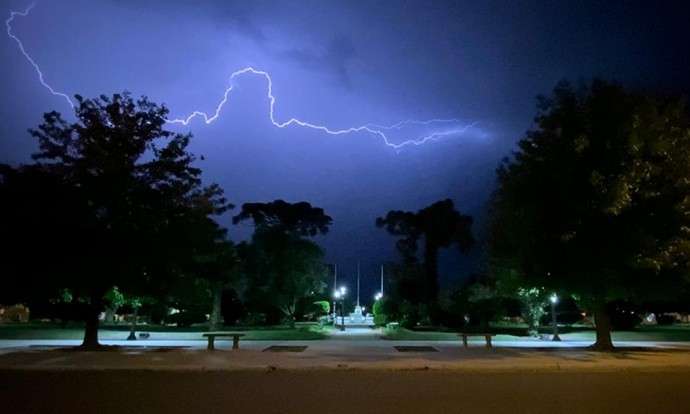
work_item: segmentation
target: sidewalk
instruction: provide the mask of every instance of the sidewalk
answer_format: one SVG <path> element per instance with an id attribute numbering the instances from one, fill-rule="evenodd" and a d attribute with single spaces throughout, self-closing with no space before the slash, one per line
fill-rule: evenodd
<path id="1" fill-rule="evenodd" d="M 146 370 L 201 371 L 259 371 L 324 369 L 329 370 L 430 370 L 512 372 L 519 371 L 538 372 L 571 371 L 690 370 L 690 344 L 675 342 L 617 342 L 618 351 L 611 353 L 590 352 L 586 347 L 592 342 L 572 341 L 496 341 L 493 348 L 485 348 L 483 341 L 470 341 L 470 348 L 464 348 L 459 341 L 386 341 L 353 330 L 348 333 L 334 334 L 331 339 L 314 341 L 240 341 L 240 350 L 230 351 L 231 341 L 216 341 L 216 351 L 207 351 L 205 340 L 162 341 L 152 340 L 124 341 L 101 341 L 111 349 L 95 352 L 74 351 L 71 347 L 79 345 L 81 341 L 59 340 L 0 340 L 0 369 L 43 370 Z M 268 347 L 303 347 L 302 352 L 266 352 Z M 406 352 L 401 352 L 394 347 L 408 347 Z"/>

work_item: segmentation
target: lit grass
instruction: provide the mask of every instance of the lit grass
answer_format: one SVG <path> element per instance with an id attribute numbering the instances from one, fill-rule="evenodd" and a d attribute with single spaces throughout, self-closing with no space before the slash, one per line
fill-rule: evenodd
<path id="1" fill-rule="evenodd" d="M 461 340 L 457 332 L 445 332 L 423 331 L 415 331 L 400 327 L 395 328 L 382 328 L 382 334 L 384 339 L 396 341 L 452 341 L 457 342 Z M 511 341 L 520 340 L 521 338 L 516 336 L 504 334 L 498 334 L 492 338 L 492 341 Z M 522 338 L 525 340 L 534 340 L 531 338 Z M 482 340 L 484 338 L 477 338 Z"/>
<path id="2" fill-rule="evenodd" d="M 447 341 L 458 340 L 458 337 L 456 333 L 444 332 L 414 331 L 401 327 L 397 327 L 393 328 L 382 328 L 382 335 L 384 339 L 399 341 L 403 340 L 424 341 Z"/>
<path id="3" fill-rule="evenodd" d="M 329 331 L 329 327 L 321 327 L 316 324 L 300 324 L 294 329 L 285 326 L 255 327 L 223 327 L 222 331 L 241 331 L 247 334 L 242 340 L 316 340 L 325 339 Z M 54 325 L 0 325 L 0 339 L 53 340 L 83 340 L 84 332 L 83 327 L 75 326 L 64 328 Z M 208 331 L 207 327 L 197 326 L 181 328 L 157 325 L 140 325 L 136 332 L 150 332 L 150 340 L 206 340 L 201 334 Z M 124 340 L 128 335 L 129 327 L 124 325 L 106 327 L 99 329 L 99 340 Z"/>
<path id="4" fill-rule="evenodd" d="M 690 342 L 690 324 L 677 324 L 668 326 L 639 326 L 633 331 L 612 331 L 612 337 L 614 341 L 650 341 L 673 342 Z M 399 341 L 407 340 L 412 341 L 458 341 L 457 333 L 453 332 L 419 331 L 397 327 L 395 328 L 382 328 L 382 334 L 384 339 Z M 493 341 L 531 341 L 536 339 L 526 335 L 522 327 L 504 327 L 498 328 L 492 327 L 491 332 L 497 333 Z M 559 328 L 561 339 L 579 341 L 595 341 L 596 335 L 594 329 L 574 328 Z M 549 327 L 542 327 L 541 331 L 550 335 Z"/>
<path id="5" fill-rule="evenodd" d="M 690 342 L 690 325 L 686 324 L 676 324 L 665 326 L 638 326 L 634 331 L 616 331 L 612 332 L 612 339 L 615 341 L 650 341 L 673 342 Z M 571 332 L 561 336 L 571 340 L 594 341 L 596 336 L 594 330 L 589 331 Z"/>

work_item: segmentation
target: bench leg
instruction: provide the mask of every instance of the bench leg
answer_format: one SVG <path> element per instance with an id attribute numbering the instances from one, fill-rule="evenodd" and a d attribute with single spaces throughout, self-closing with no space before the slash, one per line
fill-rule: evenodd
<path id="1" fill-rule="evenodd" d="M 238 336 L 234 336 L 233 339 L 233 345 L 232 349 L 234 350 L 239 349 L 239 338 Z"/>
<path id="2" fill-rule="evenodd" d="M 208 344 L 207 349 L 210 350 L 214 350 L 214 343 L 215 337 L 211 336 L 209 336 L 208 339 Z"/>
<path id="3" fill-rule="evenodd" d="M 491 336 L 486 336 L 486 346 L 487 348 L 491 348 L 492 346 L 492 340 Z"/>

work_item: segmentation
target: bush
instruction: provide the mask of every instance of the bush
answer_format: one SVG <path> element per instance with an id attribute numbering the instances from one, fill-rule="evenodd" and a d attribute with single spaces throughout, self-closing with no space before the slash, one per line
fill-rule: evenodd
<path id="1" fill-rule="evenodd" d="M 383 301 L 384 300 L 380 299 L 374 302 L 372 312 L 374 316 L 374 324 L 377 326 L 382 326 L 386 325 L 389 321 L 388 317 L 383 311 Z"/>
<path id="2" fill-rule="evenodd" d="M 563 312 L 557 312 L 557 320 L 558 324 L 567 325 L 571 325 L 579 322 L 584 319 L 580 311 L 565 311 Z M 552 317 L 550 312 L 543 315 L 540 320 L 540 325 L 552 325 Z"/>
<path id="3" fill-rule="evenodd" d="M 400 303 L 399 314 L 399 321 L 400 326 L 411 329 L 419 325 L 431 325 L 429 308 L 423 304 L 416 304 L 406 300 L 404 300 Z"/>
<path id="4" fill-rule="evenodd" d="M 259 312 L 253 313 L 249 312 L 251 313 L 247 313 L 245 317 L 237 321 L 237 325 L 244 326 L 253 326 L 266 325 L 267 321 L 266 314 Z"/>
<path id="5" fill-rule="evenodd" d="M 332 325 L 334 324 L 333 316 L 330 314 L 326 315 L 318 316 L 317 321 L 320 327 Z"/>
<path id="6" fill-rule="evenodd" d="M 12 323 L 23 322 L 28 322 L 29 318 L 29 309 L 20 303 L 16 305 L 4 307 L 0 306 L 0 322 L 8 322 Z"/>
<path id="7" fill-rule="evenodd" d="M 635 329 L 636 325 L 640 323 L 640 319 L 638 315 L 633 311 L 620 309 L 616 309 L 609 312 L 609 317 L 612 329 L 622 331 L 631 330 Z"/>
<path id="8" fill-rule="evenodd" d="M 329 314 L 330 310 L 330 303 L 327 301 L 315 301 L 317 302 L 313 302 L 313 304 L 314 312 L 317 317 L 320 316 Z"/>
<path id="9" fill-rule="evenodd" d="M 656 317 L 657 325 L 670 325 L 675 323 L 676 319 L 675 315 L 669 314 L 661 314 Z"/>
<path id="10" fill-rule="evenodd" d="M 167 316 L 165 322 L 168 324 L 173 323 L 180 327 L 188 327 L 196 323 L 202 323 L 206 322 L 206 315 L 200 312 L 188 311 L 183 311 L 173 314 Z"/>
<path id="11" fill-rule="evenodd" d="M 439 324 L 444 327 L 456 329 L 463 329 L 465 322 L 463 316 L 456 312 L 451 310 L 441 309 L 439 312 Z"/>

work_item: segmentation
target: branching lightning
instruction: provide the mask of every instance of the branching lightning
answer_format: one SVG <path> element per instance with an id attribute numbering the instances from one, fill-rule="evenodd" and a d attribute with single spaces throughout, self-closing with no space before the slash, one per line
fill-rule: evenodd
<path id="1" fill-rule="evenodd" d="M 277 121 L 274 116 L 274 110 L 276 99 L 273 93 L 273 81 L 268 72 L 256 69 L 251 66 L 234 72 L 230 76 L 230 86 L 224 91 L 223 96 L 212 115 L 199 111 L 195 111 L 185 118 L 175 119 L 166 119 L 167 123 L 187 125 L 194 119 L 200 117 L 208 125 L 218 118 L 233 89 L 233 81 L 238 77 L 244 75 L 254 75 L 264 77 L 267 83 L 267 97 L 270 103 L 269 119 L 272 124 L 279 129 L 294 125 L 319 131 L 335 136 L 360 132 L 368 133 L 381 139 L 385 145 L 397 151 L 408 145 L 421 145 L 429 141 L 436 141 L 449 136 L 461 135 L 476 125 L 476 122 L 468 125 L 460 125 L 460 119 L 435 119 L 423 121 L 413 120 L 405 120 L 390 126 L 371 124 L 352 127 L 345 129 L 332 129 L 326 126 L 311 123 L 295 118 L 282 122 Z M 34 68 L 42 85 L 54 95 L 64 98 L 74 110 L 74 105 L 69 96 L 56 90 L 44 80 L 44 76 L 39 66 L 26 51 L 20 39 L 12 33 L 12 22 L 16 16 L 26 17 L 34 6 L 33 2 L 24 12 L 11 12 L 10 16 L 5 22 L 8 36 L 17 43 L 21 52 Z M 411 125 L 425 126 L 434 124 L 442 124 L 455 125 L 441 131 L 437 131 L 398 143 L 391 142 L 384 131 L 401 130 Z"/>
<path id="2" fill-rule="evenodd" d="M 74 105 L 68 95 L 55 90 L 44 80 L 44 76 L 38 65 L 26 51 L 21 40 L 12 33 L 11 21 L 12 22 L 16 16 L 26 17 L 35 4 L 33 3 L 28 6 L 24 12 L 11 12 L 9 17 L 5 22 L 8 36 L 14 40 L 18 45 L 21 52 L 34 68 L 39 77 L 39 80 L 43 86 L 49 90 L 53 95 L 63 97 L 67 102 L 74 110 Z"/>
<path id="3" fill-rule="evenodd" d="M 221 100 L 212 115 L 199 111 L 195 111 L 186 118 L 169 120 L 167 122 L 188 125 L 195 117 L 201 117 L 205 123 L 209 124 L 218 118 L 233 88 L 232 82 L 236 77 L 246 74 L 252 74 L 264 77 L 267 82 L 267 97 L 270 103 L 269 117 L 271 122 L 275 127 L 283 128 L 294 125 L 321 131 L 331 135 L 340 135 L 358 132 L 366 132 L 379 137 L 383 140 L 384 144 L 397 150 L 407 145 L 420 145 L 430 140 L 437 140 L 447 136 L 461 134 L 471 128 L 474 124 L 466 125 L 449 129 L 441 132 L 436 132 L 397 144 L 390 142 L 383 130 L 401 129 L 407 125 L 413 124 L 422 125 L 428 125 L 436 123 L 459 123 L 458 119 L 435 119 L 426 121 L 408 120 L 400 122 L 392 126 L 384 126 L 373 124 L 359 126 L 338 130 L 334 130 L 325 126 L 309 123 L 296 118 L 292 118 L 284 122 L 275 121 L 274 108 L 276 99 L 273 93 L 273 80 L 267 72 L 248 67 L 237 71 L 231 74 L 230 79 L 231 84 L 225 91 Z"/>

